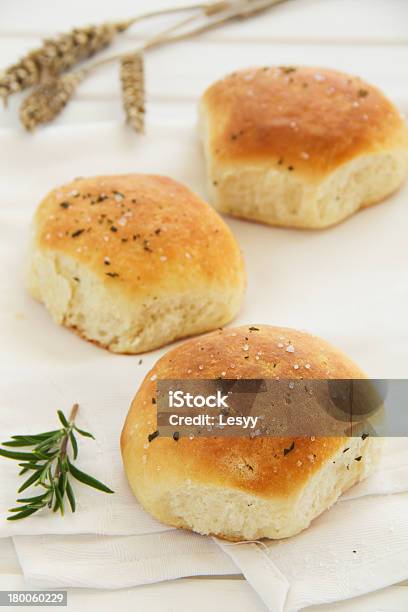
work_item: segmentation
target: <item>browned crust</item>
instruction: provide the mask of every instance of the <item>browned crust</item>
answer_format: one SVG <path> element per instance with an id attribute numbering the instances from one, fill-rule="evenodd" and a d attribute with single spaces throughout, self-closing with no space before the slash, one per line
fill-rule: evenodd
<path id="1" fill-rule="evenodd" d="M 230 75 L 212 85 L 203 95 L 203 107 L 208 119 L 210 150 L 214 163 L 220 164 L 267 161 L 276 165 L 277 169 L 299 172 L 312 178 L 316 176 L 320 178 L 342 164 L 360 155 L 397 148 L 408 148 L 408 132 L 407 127 L 396 107 L 375 87 L 354 76 L 329 69 L 299 66 L 295 67 L 269 67 L 241 70 Z"/>
<path id="2" fill-rule="evenodd" d="M 136 492 L 146 487 L 168 488 L 169 483 L 178 484 L 188 479 L 196 483 L 240 490 L 267 498 L 290 495 L 305 484 L 312 475 L 345 445 L 346 438 L 295 438 L 295 448 L 288 454 L 283 451 L 292 445 L 293 438 L 212 438 L 180 439 L 177 443 L 171 439 L 157 437 L 147 446 L 148 435 L 157 429 L 156 407 L 152 402 L 156 392 L 156 379 L 187 378 L 191 379 L 224 377 L 232 379 L 243 378 L 362 378 L 365 374 L 342 353 L 321 339 L 300 331 L 263 325 L 257 325 L 220 330 L 189 341 L 173 349 L 160 359 L 146 377 L 133 401 L 122 432 L 121 445 L 125 468 L 132 473 L 132 485 Z M 244 463 L 244 469 L 237 469 L 237 460 Z M 294 353 L 286 350 L 289 345 L 294 346 Z M 250 350 L 244 350 L 247 344 Z"/>
<path id="3" fill-rule="evenodd" d="M 53 251 L 71 257 L 95 273 L 108 288 L 114 287 L 133 296 L 164 296 L 175 289 L 180 293 L 204 286 L 209 290 L 229 285 L 240 288 L 244 282 L 243 262 L 237 243 L 228 227 L 214 210 L 186 187 L 167 177 L 151 175 L 130 174 L 115 176 L 104 176 L 79 179 L 50 192 L 39 206 L 35 218 L 37 247 L 45 251 Z"/>

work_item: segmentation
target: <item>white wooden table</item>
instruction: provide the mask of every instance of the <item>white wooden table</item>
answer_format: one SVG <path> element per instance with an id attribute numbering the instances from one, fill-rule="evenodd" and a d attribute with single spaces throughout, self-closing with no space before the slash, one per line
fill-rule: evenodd
<path id="1" fill-rule="evenodd" d="M 242 66 L 262 64 L 293 64 L 300 63 L 329 66 L 361 75 L 383 88 L 404 112 L 408 114 L 408 0 L 292 0 L 249 22 L 233 24 L 196 39 L 152 52 L 147 60 L 148 123 L 181 123 L 194 120 L 197 97 L 210 82 L 229 71 Z M 265 607 L 241 576 L 217 578 L 194 578 L 118 591 L 70 590 L 69 595 L 69 610 L 178 610 L 223 610 L 262 611 Z M 37 45 L 41 37 L 66 30 L 75 25 L 124 17 L 170 4 L 164 0 L 100 2 L 96 0 L 81 1 L 27 0 L 2 0 L 0 7 L 0 66 L 6 66 L 27 50 Z M 113 65 L 97 73 L 81 87 L 74 101 L 58 120 L 59 125 L 71 125 L 86 122 L 123 121 L 116 77 Z M 358 599 L 329 606 L 314 607 L 307 610 L 347 612 L 382 610 L 404 612 L 408 611 L 408 582 Z M 24 589 L 20 568 L 11 539 L 2 539 L 0 543 L 0 589 Z M 148 32 L 164 23 L 151 21 L 134 29 L 123 37 L 123 47 L 132 48 Z M 0 129 L 19 129 L 16 117 L 16 101 L 11 100 L 10 112 L 0 112 Z"/>

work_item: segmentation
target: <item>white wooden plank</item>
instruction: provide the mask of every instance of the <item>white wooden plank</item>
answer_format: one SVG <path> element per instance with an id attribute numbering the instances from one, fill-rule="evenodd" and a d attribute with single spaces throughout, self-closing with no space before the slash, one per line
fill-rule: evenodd
<path id="1" fill-rule="evenodd" d="M 391 89 L 400 95 L 402 91 L 408 91 L 407 81 L 403 77 L 408 65 L 408 46 L 383 47 L 379 46 L 368 47 L 333 45 L 323 48 L 318 44 L 304 46 L 299 44 L 287 45 L 256 43 L 244 46 L 236 43 L 186 41 L 164 48 L 155 50 L 146 55 L 146 84 L 148 95 L 153 98 L 177 100 L 188 99 L 196 99 L 207 86 L 216 79 L 232 71 L 243 67 L 274 64 L 281 65 L 305 64 L 331 67 L 358 75 L 387 90 Z M 109 97 L 116 97 L 119 85 L 117 63 L 112 63 L 97 70 L 82 83 L 77 94 L 80 98 L 100 96 Z M 0 56 L 5 65 L 17 59 L 24 50 L 25 45 L 19 40 L 19 44 L 0 37 Z"/>
<path id="2" fill-rule="evenodd" d="M 290 40 L 299 39 L 329 42 L 333 40 L 351 41 L 349 40 L 388 42 L 399 40 L 407 40 L 408 3 L 404 0 L 324 0 L 290 0 L 249 21 L 230 25 L 209 36 L 219 39 L 260 40 Z M 99 3 L 96 12 L 94 3 L 80 0 L 72 0 L 68 3 L 36 2 L 34 11 L 32 0 L 19 0 L 19 2 L 2 3 L 0 10 L 0 32 L 34 32 L 38 34 L 49 34 L 81 24 L 112 19 L 119 19 L 159 7 L 169 6 L 169 0 L 154 0 L 134 2 L 130 0 L 117 0 L 113 3 Z M 173 0 L 172 5 L 193 3 L 193 0 Z M 145 24 L 149 29 L 152 24 Z"/>

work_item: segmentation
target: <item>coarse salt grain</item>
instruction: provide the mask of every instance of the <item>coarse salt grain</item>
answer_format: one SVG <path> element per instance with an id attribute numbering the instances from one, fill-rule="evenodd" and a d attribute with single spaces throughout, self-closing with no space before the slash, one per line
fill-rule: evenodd
<path id="1" fill-rule="evenodd" d="M 312 366 L 308 363 L 307 363 L 303 366 L 307 369 L 310 369 L 311 367 Z"/>
<path id="2" fill-rule="evenodd" d="M 325 76 L 321 75 L 320 73 L 316 73 L 314 76 L 314 79 L 319 82 L 322 82 L 326 80 Z"/>
<path id="3" fill-rule="evenodd" d="M 127 222 L 127 220 L 124 216 L 122 217 L 118 220 L 118 224 L 122 226 L 125 226 Z"/>
<path id="4" fill-rule="evenodd" d="M 249 350 L 249 346 L 248 344 L 244 344 L 242 348 L 243 348 L 244 351 L 248 351 Z"/>
<path id="5" fill-rule="evenodd" d="M 160 259 L 162 262 L 167 261 L 167 257 L 163 255 L 159 257 L 161 258 Z"/>
<path id="6" fill-rule="evenodd" d="M 284 344 L 282 343 L 278 343 L 278 347 L 281 348 L 285 347 L 284 346 Z"/>
<path id="7" fill-rule="evenodd" d="M 185 255 L 185 256 L 187 259 L 191 259 L 191 257 L 192 257 L 190 253 L 186 252 Z"/>
<path id="8" fill-rule="evenodd" d="M 108 257 L 104 257 L 104 260 L 103 260 L 105 264 L 109 265 L 110 263 L 110 258 Z"/>
<path id="9" fill-rule="evenodd" d="M 286 351 L 290 353 L 294 353 L 295 349 L 293 345 L 291 344 L 289 344 L 286 349 Z"/>
<path id="10" fill-rule="evenodd" d="M 298 364 L 294 364 L 293 367 L 295 370 L 299 369 L 299 365 Z"/>
<path id="11" fill-rule="evenodd" d="M 109 237 L 108 236 L 104 236 L 103 239 L 106 243 L 107 242 L 109 241 Z"/>
<path id="12" fill-rule="evenodd" d="M 306 160 L 309 159 L 310 155 L 306 152 L 301 152 L 300 156 L 301 158 Z"/>
<path id="13" fill-rule="evenodd" d="M 151 381 L 155 381 L 157 379 L 157 375 L 155 374 L 153 375 L 152 375 L 150 379 Z"/>
<path id="14" fill-rule="evenodd" d="M 203 370 L 204 368 L 204 367 L 201 363 L 198 367 L 199 370 Z"/>

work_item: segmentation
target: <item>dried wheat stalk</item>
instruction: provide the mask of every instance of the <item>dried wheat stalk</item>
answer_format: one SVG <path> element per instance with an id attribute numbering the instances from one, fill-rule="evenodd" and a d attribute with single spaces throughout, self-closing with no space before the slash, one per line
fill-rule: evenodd
<path id="1" fill-rule="evenodd" d="M 203 3 L 165 8 L 145 13 L 124 21 L 115 23 L 111 22 L 74 29 L 55 38 L 46 39 L 41 47 L 33 50 L 23 57 L 20 61 L 6 69 L 0 76 L 0 97 L 6 105 L 9 96 L 13 94 L 40 83 L 45 78 L 58 75 L 100 51 L 112 43 L 117 34 L 124 31 L 133 24 L 154 16 L 193 10 L 199 10 L 208 15 L 220 10 L 220 6 L 226 8 L 228 1 L 216 2 Z"/>
<path id="2" fill-rule="evenodd" d="M 121 61 L 120 74 L 122 89 L 122 98 L 127 121 L 134 131 L 140 133 L 144 132 L 145 97 L 144 78 L 144 60 L 142 52 L 133 54 L 128 54 L 123 57 Z"/>
<path id="3" fill-rule="evenodd" d="M 85 71 L 78 71 L 78 72 L 67 74 L 55 79 L 46 80 L 43 84 L 39 85 L 23 102 L 20 109 L 20 120 L 24 127 L 29 131 L 33 131 L 38 125 L 52 121 L 62 110 L 66 105 L 72 96 L 78 85 L 85 75 Z"/>
<path id="4" fill-rule="evenodd" d="M 81 61 L 90 57 L 110 44 L 118 33 L 126 29 L 127 25 L 122 23 L 106 23 L 101 25 L 74 29 L 68 33 L 60 35 L 54 39 L 47 39 L 42 46 L 30 52 L 17 63 L 6 70 L 0 79 L 0 96 L 5 103 L 10 95 L 41 82 L 45 76 L 58 75 L 72 67 Z"/>
<path id="5" fill-rule="evenodd" d="M 112 56 L 98 61 L 77 72 L 71 72 L 61 76 L 48 77 L 44 83 L 35 88 L 31 94 L 24 100 L 20 108 L 20 121 L 27 130 L 33 131 L 38 125 L 52 121 L 63 109 L 71 98 L 79 84 L 87 74 L 103 64 L 117 60 L 121 60 L 126 56 L 134 56 L 143 50 L 154 46 L 171 32 L 193 21 L 196 17 L 190 16 L 147 40 L 142 47 L 132 54 L 123 54 Z M 143 78 L 140 83 L 141 90 L 138 94 L 128 92 L 128 101 L 131 95 L 138 111 L 138 117 L 134 116 L 132 126 L 137 131 L 143 131 L 144 93 Z M 130 85 L 131 80 L 135 75 L 130 75 L 130 67 L 127 71 L 127 81 Z M 143 59 L 141 67 L 143 77 Z"/>
<path id="6" fill-rule="evenodd" d="M 53 40 L 46 41 L 43 47 L 29 54 L 18 64 L 8 69 L 0 82 L 0 97 L 6 99 L 12 93 L 43 81 L 23 102 L 20 111 L 20 120 L 27 130 L 33 130 L 37 125 L 51 121 L 60 113 L 72 96 L 80 82 L 87 74 L 103 64 L 117 60 L 121 60 L 121 76 L 124 107 L 127 119 L 135 131 L 142 132 L 144 128 L 144 73 L 142 52 L 155 47 L 185 39 L 210 30 L 235 19 L 244 19 L 286 0 L 212 0 L 212 1 L 194 5 L 175 7 L 145 14 L 124 22 L 74 30 Z M 137 21 L 157 14 L 186 11 L 192 9 L 199 9 L 198 13 L 194 14 L 159 33 L 146 41 L 137 49 L 131 53 L 115 55 L 90 64 L 84 69 L 61 76 L 60 74 L 80 61 L 89 57 L 111 42 L 116 34 L 124 30 Z M 185 26 L 201 16 L 206 20 L 197 26 L 185 30 Z M 170 34 L 176 30 L 175 36 Z"/>

